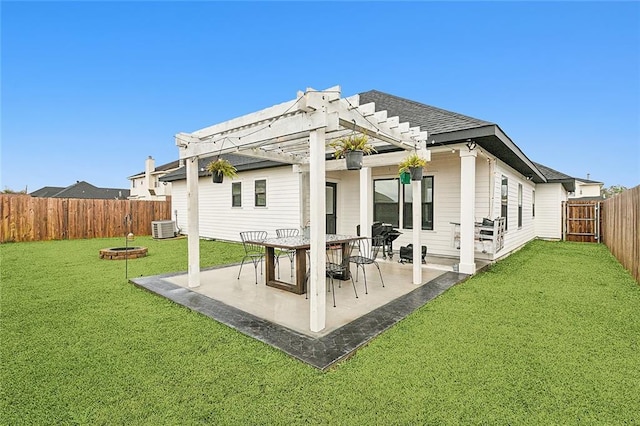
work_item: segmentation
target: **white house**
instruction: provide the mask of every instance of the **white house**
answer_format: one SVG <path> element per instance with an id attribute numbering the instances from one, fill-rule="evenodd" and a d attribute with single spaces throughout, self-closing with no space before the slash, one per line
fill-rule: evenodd
<path id="1" fill-rule="evenodd" d="M 176 135 L 176 143 L 186 166 L 165 175 L 160 181 L 172 183 L 172 209 L 178 212 L 178 227 L 189 236 L 189 286 L 199 286 L 199 258 L 197 237 L 239 241 L 239 231 L 264 230 L 274 236 L 277 228 L 302 227 L 311 222 L 311 330 L 324 328 L 324 299 L 312 295 L 324 293 L 324 233 L 355 234 L 357 225 L 362 225 L 363 235 L 369 235 L 372 222 L 390 223 L 402 233 L 394 245 L 427 245 L 429 254 L 458 257 L 460 273 L 475 273 L 475 259 L 495 260 L 508 254 L 536 237 L 557 238 L 555 221 L 560 217 L 561 201 L 567 197 L 568 184 L 546 177 L 540 167 L 525 155 L 497 124 L 473 118 L 374 90 L 347 98 L 341 98 L 340 87 L 321 91 L 309 89 L 291 101 L 197 131 Z M 378 152 L 365 157 L 362 171 L 346 170 L 345 161 L 332 159 L 331 141 L 354 132 L 365 133 L 371 137 Z M 422 181 L 406 185 L 400 183 L 397 164 L 413 150 L 429 160 Z M 215 185 L 206 171 L 206 164 L 218 155 L 228 158 L 238 168 L 238 178 Z M 414 283 L 420 283 L 420 261 L 414 263 Z"/>
<path id="2" fill-rule="evenodd" d="M 559 181 L 553 175 L 548 182 L 543 171 L 550 170 L 529 160 L 497 125 L 376 91 L 359 94 L 360 104 L 374 102 L 377 110 L 386 110 L 429 132 L 428 147 L 432 157 L 425 170 L 422 186 L 423 241 L 432 255 L 459 256 L 456 240 L 457 225 L 460 221 L 461 161 L 460 153 L 475 152 L 475 222 L 506 216 L 504 246 L 499 250 L 488 250 L 475 238 L 476 257 L 491 260 L 501 257 L 536 237 L 559 238 L 560 224 L 555 234 L 555 222 L 560 220 L 560 204 L 575 187 Z M 254 229 L 265 230 L 274 235 L 277 228 L 303 227 L 309 221 L 309 198 L 304 188 L 308 183 L 300 169 L 289 164 L 231 154 L 224 154 L 239 170 L 238 178 L 215 185 L 204 169 L 211 158 L 199 159 L 199 224 L 201 237 L 239 241 L 239 231 Z M 397 148 L 389 146 L 364 159 L 372 163 L 379 157 L 394 155 L 394 161 L 371 167 L 370 189 L 372 193 L 370 209 L 372 220 L 391 224 L 403 233 L 394 243 L 397 247 L 411 243 L 411 186 L 400 184 L 396 165 L 405 154 Z M 326 192 L 327 199 L 326 226 L 328 231 L 345 234 L 354 234 L 359 223 L 359 173 L 346 170 L 326 170 Z M 188 234 L 185 167 L 182 167 L 164 176 L 160 181 L 171 182 L 173 210 L 178 210 L 178 227 Z M 554 232 L 547 232 L 544 223 L 552 220 Z M 471 152 L 466 144 L 470 138 L 477 144 Z"/>
<path id="3" fill-rule="evenodd" d="M 159 179 L 184 165 L 179 161 L 175 161 L 156 167 L 155 161 L 151 155 L 145 161 L 145 170 L 128 177 L 130 181 L 130 192 L 129 199 L 156 201 L 165 200 L 167 196 L 171 196 L 171 182 L 163 181 Z"/>
<path id="4" fill-rule="evenodd" d="M 576 188 L 574 193 L 569 198 L 575 198 L 582 199 L 586 198 L 595 199 L 602 199 L 602 191 L 603 183 L 587 179 L 579 178 L 575 178 L 576 182 Z"/>

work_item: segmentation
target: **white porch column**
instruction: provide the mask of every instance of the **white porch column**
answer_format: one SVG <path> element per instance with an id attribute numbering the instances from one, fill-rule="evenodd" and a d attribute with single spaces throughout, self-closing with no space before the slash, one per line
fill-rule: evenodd
<path id="1" fill-rule="evenodd" d="M 188 288 L 200 287 L 200 271 L 199 238 L 198 183 L 198 157 L 186 158 L 187 199 L 187 218 L 188 240 Z"/>
<path id="2" fill-rule="evenodd" d="M 475 211 L 475 176 L 477 149 L 470 150 L 465 147 L 460 149 L 461 165 L 460 217 L 460 255 L 459 272 L 467 274 L 474 274 L 476 270 L 474 255 Z"/>
<path id="3" fill-rule="evenodd" d="M 422 206 L 422 181 L 411 181 L 412 191 L 412 223 L 413 229 L 412 233 L 413 255 L 413 284 L 417 285 L 422 284 L 422 279 L 421 246 Z"/>
<path id="4" fill-rule="evenodd" d="M 319 128 L 310 132 L 309 140 L 310 146 L 310 220 L 311 224 L 310 235 L 310 285 L 308 289 L 310 302 L 310 330 L 316 332 L 320 331 L 325 328 L 326 316 L 326 199 L 325 187 L 326 183 L 325 174 L 325 128 Z"/>
<path id="5" fill-rule="evenodd" d="M 360 235 L 371 239 L 371 234 L 373 203 L 373 199 L 372 195 L 373 191 L 371 182 L 372 172 L 370 167 L 363 167 L 360 171 L 360 187 L 359 191 L 360 199 L 360 218 L 359 222 L 360 226 Z"/>

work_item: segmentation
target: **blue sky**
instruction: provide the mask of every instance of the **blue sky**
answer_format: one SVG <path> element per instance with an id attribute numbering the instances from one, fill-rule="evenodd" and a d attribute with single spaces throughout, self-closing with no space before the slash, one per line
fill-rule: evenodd
<path id="1" fill-rule="evenodd" d="M 174 134 L 188 132 L 295 98 L 296 91 L 311 87 L 318 89 L 341 85 L 344 96 L 375 89 L 499 124 L 530 159 L 576 177 L 581 177 L 631 187 L 640 184 L 640 4 L 636 2 L 457 2 L 251 3 L 192 2 L 1 2 L 1 97 L 2 103 L 1 188 L 33 191 L 44 186 L 67 186 L 81 179 L 101 187 L 129 188 L 127 177 L 143 170 L 145 157 L 152 155 L 158 165 L 177 159 Z"/>

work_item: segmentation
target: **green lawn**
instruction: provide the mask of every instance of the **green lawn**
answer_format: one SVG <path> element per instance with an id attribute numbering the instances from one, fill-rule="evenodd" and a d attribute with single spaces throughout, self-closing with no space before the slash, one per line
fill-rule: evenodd
<path id="1" fill-rule="evenodd" d="M 98 260 L 98 249 L 123 245 L 122 238 L 1 245 L 1 357 L 0 424 L 363 424 L 640 424 L 640 288 L 602 245 L 534 241 L 490 270 L 454 287 L 386 332 L 331 371 L 323 373 L 249 337 L 125 282 L 124 262 Z M 138 237 L 134 244 L 149 247 L 149 257 L 129 261 L 129 276 L 151 275 L 186 269 L 186 240 L 159 241 Z M 202 266 L 239 261 L 241 246 L 201 241 Z"/>

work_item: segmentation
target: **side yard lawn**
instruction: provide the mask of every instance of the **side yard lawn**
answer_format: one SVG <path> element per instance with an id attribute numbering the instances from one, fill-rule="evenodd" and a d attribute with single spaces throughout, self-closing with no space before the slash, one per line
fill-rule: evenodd
<path id="1" fill-rule="evenodd" d="M 640 422 L 640 288 L 603 245 L 536 241 L 486 271 L 455 287 L 417 311 L 326 374 L 212 320 L 126 283 L 124 261 L 98 260 L 98 249 L 123 245 L 123 239 L 96 239 L 0 245 L 0 424 L 461 424 L 634 424 Z M 149 257 L 128 261 L 128 276 L 145 276 L 187 269 L 186 239 L 157 241 L 144 236 L 133 243 L 149 247 Z M 202 267 L 239 261 L 243 253 L 241 245 L 201 240 Z"/>

